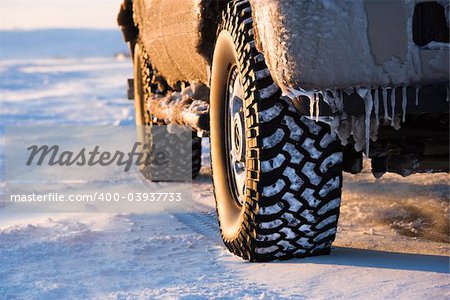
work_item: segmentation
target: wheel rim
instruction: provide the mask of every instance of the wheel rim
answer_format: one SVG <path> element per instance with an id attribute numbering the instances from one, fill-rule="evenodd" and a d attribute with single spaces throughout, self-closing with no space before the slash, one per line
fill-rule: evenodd
<path id="1" fill-rule="evenodd" d="M 246 175 L 245 155 L 246 151 L 246 142 L 244 122 L 244 95 L 242 81 L 236 66 L 230 69 L 229 78 L 227 84 L 227 92 L 226 99 L 227 103 L 226 108 L 226 130 L 227 142 L 228 172 L 230 188 L 234 195 L 239 205 L 243 205 L 245 201 Z"/>
<path id="2" fill-rule="evenodd" d="M 233 40 L 229 32 L 222 30 L 217 39 L 212 66 L 211 79 L 210 116 L 211 164 L 214 170 L 212 173 L 216 198 L 217 210 L 223 238 L 226 239 L 235 239 L 239 234 L 242 223 L 244 219 L 245 205 L 240 204 L 239 198 L 231 170 L 230 153 L 228 145 L 231 145 L 231 131 L 227 128 L 231 128 L 231 113 L 228 113 L 230 104 L 229 95 L 234 94 L 229 92 L 231 84 L 231 79 L 234 72 L 240 73 L 237 58 L 237 54 Z M 245 142 L 245 138 L 240 140 Z"/>

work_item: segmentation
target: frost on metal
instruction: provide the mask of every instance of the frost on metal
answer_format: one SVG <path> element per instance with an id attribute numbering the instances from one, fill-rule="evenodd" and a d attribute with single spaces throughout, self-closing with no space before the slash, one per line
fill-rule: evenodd
<path id="1" fill-rule="evenodd" d="M 401 41 L 394 40 L 389 52 L 379 54 L 379 47 L 383 48 L 379 41 L 380 33 L 378 26 L 379 21 L 375 13 L 379 8 L 372 1 L 334 0 L 299 1 L 295 0 L 252 0 L 252 4 L 257 35 L 256 39 L 258 50 L 263 53 L 271 73 L 278 85 L 285 91 L 286 87 L 301 86 L 310 90 L 330 87 L 389 86 L 404 84 L 409 86 L 424 82 L 446 82 L 448 78 L 448 47 L 435 43 L 420 47 L 414 44 L 412 26 L 415 5 L 417 1 L 402 0 L 392 1 L 383 1 L 382 10 L 399 12 L 396 20 L 385 20 L 384 24 L 389 27 L 394 37 L 400 37 Z M 447 8 L 449 1 L 444 1 Z"/>
<path id="2" fill-rule="evenodd" d="M 158 95 L 156 94 L 152 95 L 148 102 L 148 107 L 152 114 L 157 120 L 161 120 L 166 124 L 174 124 L 190 126 L 194 130 L 199 131 L 203 131 L 202 124 L 201 120 L 209 115 L 209 104 L 205 101 L 199 99 L 205 99 L 206 95 L 208 92 L 206 86 L 196 83 L 192 83 L 191 86 L 185 88 L 180 92 L 170 92 L 165 96 Z"/>

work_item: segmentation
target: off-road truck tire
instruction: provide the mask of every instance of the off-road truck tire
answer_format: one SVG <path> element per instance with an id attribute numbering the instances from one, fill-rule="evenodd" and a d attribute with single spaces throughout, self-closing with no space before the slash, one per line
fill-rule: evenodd
<path id="1" fill-rule="evenodd" d="M 135 117 L 135 122 L 138 129 L 138 138 L 144 143 L 151 144 L 153 119 L 151 113 L 148 108 L 149 101 L 152 96 L 152 90 L 151 85 L 155 74 L 148 55 L 145 50 L 144 45 L 140 42 L 136 42 L 134 48 L 134 95 Z M 197 177 L 200 171 L 201 165 L 201 156 L 202 148 L 201 139 L 194 131 L 192 134 L 192 160 L 191 164 L 192 170 L 192 178 Z M 148 180 L 153 180 L 153 178 L 170 178 L 169 174 L 154 174 L 155 170 L 151 170 L 150 166 L 144 166 L 140 168 L 142 173 Z M 157 141 L 160 143 L 164 141 Z"/>
<path id="2" fill-rule="evenodd" d="M 340 145 L 327 125 L 298 115 L 291 101 L 282 97 L 280 89 L 273 81 L 262 54 L 258 52 L 255 45 L 251 6 L 248 1 L 231 1 L 224 12 L 218 31 L 212 66 L 210 110 L 210 133 L 213 182 L 218 218 L 223 240 L 229 250 L 242 258 L 253 261 L 265 261 L 328 254 L 336 233 L 341 197 L 342 175 L 342 155 Z M 242 88 L 242 110 L 235 110 L 235 103 L 239 103 L 238 91 Z M 245 179 L 242 191 L 236 179 L 244 173 Z M 245 144 L 242 163 L 236 152 L 243 147 L 240 142 Z M 245 166 L 245 172 L 240 174 L 237 166 Z M 239 138 L 240 124 L 244 137 Z"/>

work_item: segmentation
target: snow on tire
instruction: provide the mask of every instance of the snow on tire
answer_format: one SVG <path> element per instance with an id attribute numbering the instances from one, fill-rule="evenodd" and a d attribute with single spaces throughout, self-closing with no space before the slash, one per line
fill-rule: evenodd
<path id="1" fill-rule="evenodd" d="M 211 89 L 211 154 L 214 188 L 218 217 L 223 240 L 230 251 L 248 260 L 255 261 L 263 261 L 328 254 L 335 237 L 339 214 L 342 180 L 342 156 L 339 142 L 331 135 L 329 126 L 298 115 L 291 102 L 282 97 L 280 89 L 273 81 L 262 54 L 257 51 L 254 40 L 251 7 L 248 1 L 231 1 L 222 16 L 222 23 L 219 28 L 212 66 Z M 229 167 L 230 148 L 228 139 L 227 102 L 231 88 L 228 83 L 233 65 L 237 68 L 244 90 L 245 162 L 246 170 L 244 201 L 237 201 L 239 197 L 232 189 L 234 180 Z"/>

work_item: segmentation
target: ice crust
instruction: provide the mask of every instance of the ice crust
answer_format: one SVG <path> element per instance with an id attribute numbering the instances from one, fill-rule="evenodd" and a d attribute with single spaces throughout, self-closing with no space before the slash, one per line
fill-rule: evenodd
<path id="1" fill-rule="evenodd" d="M 354 89 L 345 89 L 307 90 L 300 88 L 288 88 L 284 96 L 294 100 L 300 96 L 309 98 L 310 107 L 309 118 L 314 120 L 328 123 L 332 129 L 332 133 L 337 135 L 340 139 L 343 146 L 347 145 L 349 137 L 353 136 L 356 151 L 360 151 L 365 150 L 366 155 L 369 156 L 370 148 L 370 140 L 376 141 L 378 136 L 378 131 L 381 119 L 384 124 L 389 124 L 397 130 L 401 129 L 401 122 L 406 122 L 407 103 L 408 105 L 407 86 L 399 87 L 358 87 Z M 345 110 L 343 98 L 345 92 L 348 96 L 355 91 L 364 102 L 365 110 L 365 114 L 357 116 L 349 116 Z M 333 117 L 320 117 L 319 105 L 318 104 L 320 98 L 328 104 L 333 114 Z M 420 86 L 415 87 L 415 105 L 419 105 L 419 94 Z M 401 102 L 402 115 L 396 115 L 396 102 Z M 384 115 L 380 117 L 380 102 L 383 102 L 384 111 Z M 396 98 L 400 97 L 400 101 Z"/>
<path id="2" fill-rule="evenodd" d="M 163 119 L 166 124 L 178 124 L 190 126 L 195 130 L 200 131 L 203 129 L 198 128 L 198 119 L 200 115 L 209 113 L 209 103 L 201 99 L 207 98 L 204 85 L 197 82 L 191 82 L 191 86 L 184 87 L 180 92 L 168 92 L 165 96 L 158 94 L 152 94 L 146 107 L 155 114 L 155 117 Z"/>
<path id="3" fill-rule="evenodd" d="M 384 9 L 398 9 L 400 27 L 388 27 L 393 33 L 394 37 L 405 37 L 403 42 L 380 58 L 377 54 L 378 44 L 372 44 L 378 38 L 376 21 L 381 21 L 373 16 L 374 8 L 370 1 L 336 0 L 332 1 L 326 0 L 307 1 L 289 0 L 251 0 L 256 30 L 256 45 L 259 51 L 264 54 L 271 73 L 278 85 L 285 91 L 287 87 L 301 87 L 309 89 L 322 89 L 332 87 L 341 88 L 363 86 L 395 86 L 403 84 L 410 86 L 435 82 L 446 82 L 448 78 L 448 47 L 438 43 L 431 43 L 423 47 L 416 46 L 413 39 L 412 24 L 415 6 L 421 0 L 407 0 L 385 1 Z M 393 26 L 399 23 L 386 21 L 386 26 Z M 448 1 L 444 1 L 446 9 L 448 14 Z M 401 51 L 401 56 L 397 55 L 396 51 Z"/>

